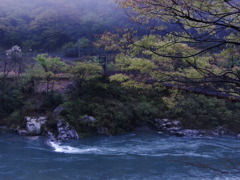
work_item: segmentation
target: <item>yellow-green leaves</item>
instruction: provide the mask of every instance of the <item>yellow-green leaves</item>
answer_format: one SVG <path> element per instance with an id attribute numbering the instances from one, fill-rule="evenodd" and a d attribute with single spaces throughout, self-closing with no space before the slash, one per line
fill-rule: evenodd
<path id="1" fill-rule="evenodd" d="M 64 68 L 65 64 L 64 62 L 59 59 L 61 58 L 55 57 L 56 58 L 48 57 L 48 54 L 41 54 L 36 57 L 33 59 L 37 61 L 39 65 L 43 68 L 46 73 L 52 72 L 53 73 L 62 72 L 60 71 Z"/>
<path id="2" fill-rule="evenodd" d="M 95 41 L 94 45 L 97 47 L 104 47 L 105 50 L 108 51 L 112 50 L 121 52 L 126 53 L 128 53 L 128 51 L 131 47 L 131 46 L 135 41 L 135 37 L 136 31 L 130 28 L 125 28 L 123 29 L 117 29 L 117 31 L 116 33 L 108 32 L 103 33 L 100 37 L 96 43 Z"/>
<path id="3" fill-rule="evenodd" d="M 136 71 L 142 73 L 148 73 L 152 71 L 157 67 L 153 62 L 148 59 L 140 58 L 135 58 L 125 55 L 121 54 L 116 57 L 116 61 L 118 70 L 125 71 Z"/>
<path id="4" fill-rule="evenodd" d="M 84 83 L 85 81 L 93 79 L 99 77 L 103 74 L 103 70 L 101 65 L 98 63 L 90 63 L 78 62 L 73 66 L 69 67 L 69 71 L 71 76 L 73 80 L 80 84 Z"/>
<path id="5" fill-rule="evenodd" d="M 47 93 L 50 89 L 50 81 L 54 78 L 56 74 L 61 73 L 65 66 L 66 66 L 64 62 L 59 59 L 61 58 L 55 57 L 56 58 L 48 57 L 48 54 L 41 54 L 34 58 L 34 61 L 35 59 L 38 63 L 38 65 L 43 69 L 38 69 L 41 70 L 39 76 L 43 76 L 45 78 L 47 85 L 47 89 L 46 87 Z"/>
<path id="6" fill-rule="evenodd" d="M 112 81 L 125 82 L 129 80 L 130 79 L 128 75 L 123 74 L 119 73 L 121 74 L 118 74 L 110 76 L 109 80 L 110 78 L 110 81 Z"/>

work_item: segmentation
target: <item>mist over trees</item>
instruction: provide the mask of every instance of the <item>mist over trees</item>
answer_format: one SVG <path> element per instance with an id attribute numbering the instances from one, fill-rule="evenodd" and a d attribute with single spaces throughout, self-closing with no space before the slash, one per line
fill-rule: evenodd
<path id="1" fill-rule="evenodd" d="M 24 50 L 28 50 L 49 52 L 58 50 L 65 44 L 71 42 L 76 42 L 78 38 L 86 38 L 92 41 L 95 39 L 97 34 L 100 34 L 107 30 L 110 31 L 115 28 L 125 26 L 129 22 L 122 10 L 118 8 L 117 4 L 112 0 L 56 0 L 2 0 L 0 3 L 0 36 L 1 40 L 0 44 L 0 48 L 4 49 L 8 49 L 15 45 L 19 45 Z"/>

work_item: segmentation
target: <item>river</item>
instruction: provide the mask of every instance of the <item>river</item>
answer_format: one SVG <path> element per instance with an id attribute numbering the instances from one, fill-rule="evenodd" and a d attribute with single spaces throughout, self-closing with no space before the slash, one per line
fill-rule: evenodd
<path id="1" fill-rule="evenodd" d="M 59 180 L 64 179 L 89 180 L 164 180 L 212 179 L 240 179 L 240 149 L 239 140 L 235 137 L 177 137 L 154 133 L 134 133 L 109 137 L 96 137 L 86 138 L 75 141 L 71 141 L 59 144 L 59 143 L 48 142 L 45 137 L 34 138 L 19 136 L 12 134 L 7 134 L 0 133 L 0 179 L 5 180 L 12 180 L 17 179 L 28 180 L 50 180 L 55 179 Z"/>

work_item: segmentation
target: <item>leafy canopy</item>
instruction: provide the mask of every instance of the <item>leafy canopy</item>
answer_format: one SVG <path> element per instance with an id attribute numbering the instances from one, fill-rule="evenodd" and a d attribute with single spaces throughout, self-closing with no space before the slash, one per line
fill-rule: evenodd
<path id="1" fill-rule="evenodd" d="M 156 65 L 149 73 L 147 78 L 160 82 L 168 82 L 176 84 L 191 86 L 195 87 L 206 88 L 213 91 L 220 91 L 230 93 L 228 94 L 240 93 L 239 53 L 240 43 L 239 35 L 240 31 L 240 2 L 237 0 L 207 0 L 205 1 L 199 0 L 117 0 L 121 7 L 126 9 L 130 16 L 133 20 L 144 25 L 150 29 L 152 35 L 143 37 L 142 39 L 133 43 L 129 48 L 133 50 L 129 51 L 127 56 L 133 59 L 137 57 L 141 57 L 146 61 L 150 61 Z M 121 56 L 121 63 L 126 62 L 126 52 L 125 57 Z M 166 36 L 160 36 L 161 32 L 165 32 Z M 129 59 L 130 66 L 132 65 Z"/>

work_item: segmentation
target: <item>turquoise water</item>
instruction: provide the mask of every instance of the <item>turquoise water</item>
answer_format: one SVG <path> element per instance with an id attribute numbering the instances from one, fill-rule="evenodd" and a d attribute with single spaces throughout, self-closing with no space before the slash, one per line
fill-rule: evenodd
<path id="1" fill-rule="evenodd" d="M 33 138 L 23 137 L 12 134 L 0 134 L 0 179 L 8 180 L 17 179 L 45 180 L 56 179 L 105 180 L 157 180 L 161 179 L 165 180 L 169 179 L 173 180 L 190 179 L 240 179 L 240 139 L 233 137 L 205 137 L 201 138 L 179 137 L 168 136 L 155 133 L 137 133 L 118 136 L 88 138 L 59 144 L 47 142 L 47 139 L 43 137 L 37 138 Z"/>

